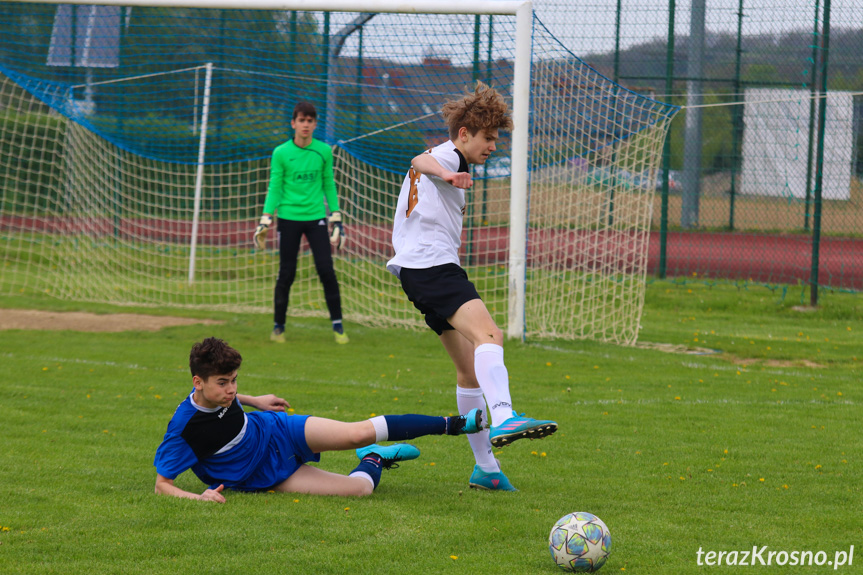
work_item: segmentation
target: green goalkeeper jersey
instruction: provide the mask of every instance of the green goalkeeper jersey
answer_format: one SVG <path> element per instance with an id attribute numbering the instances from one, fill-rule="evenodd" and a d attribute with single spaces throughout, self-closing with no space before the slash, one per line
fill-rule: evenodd
<path id="1" fill-rule="evenodd" d="M 333 160 L 331 147 L 322 142 L 313 138 L 308 146 L 304 148 L 298 146 L 291 140 L 275 148 L 271 163 L 270 182 L 263 211 L 267 214 L 277 214 L 280 219 L 300 221 L 309 221 L 325 218 L 327 213 L 324 203 L 324 197 L 331 212 L 340 211 L 333 174 Z"/>

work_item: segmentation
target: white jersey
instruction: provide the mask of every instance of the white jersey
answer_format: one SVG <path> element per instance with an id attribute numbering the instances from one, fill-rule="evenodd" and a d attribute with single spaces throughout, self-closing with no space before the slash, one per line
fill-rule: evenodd
<path id="1" fill-rule="evenodd" d="M 387 264 L 387 270 L 399 277 L 401 268 L 424 269 L 450 263 L 459 264 L 459 252 L 465 205 L 465 191 L 439 178 L 420 174 L 411 167 L 401 187 L 394 220 L 392 240 L 396 255 Z M 468 172 L 468 164 L 451 140 L 428 151 L 442 167 L 453 172 Z"/>

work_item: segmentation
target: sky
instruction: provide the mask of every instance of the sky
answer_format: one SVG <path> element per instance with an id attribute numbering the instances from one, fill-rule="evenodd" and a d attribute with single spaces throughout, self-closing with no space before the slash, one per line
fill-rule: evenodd
<path id="1" fill-rule="evenodd" d="M 579 56 L 611 51 L 615 48 L 615 28 L 618 0 L 533 0 L 534 10 L 549 31 L 569 50 Z M 816 19 L 815 0 L 743 0 L 743 36 L 778 34 L 791 31 L 812 31 Z M 653 40 L 667 38 L 670 0 L 619 0 L 621 5 L 620 18 L 620 48 L 624 49 Z M 707 33 L 737 34 L 739 0 L 707 0 L 705 22 Z M 427 52 L 446 51 L 446 35 L 412 26 L 410 42 L 403 42 L 397 51 L 420 58 Z M 846 28 L 863 25 L 863 0 L 831 0 L 831 28 Z M 677 0 L 675 8 L 675 32 L 678 37 L 689 35 L 692 0 Z M 355 14 L 335 14 L 333 18 L 333 32 L 353 18 Z M 346 43 L 343 55 L 355 55 L 358 44 L 352 37 Z M 822 19 L 824 1 L 821 0 L 818 19 Z M 370 48 L 375 40 L 367 38 L 365 46 Z M 508 17 L 495 17 L 500 23 Z M 385 18 L 390 16 L 381 15 L 375 18 Z M 393 36 L 389 36 L 383 40 L 392 40 Z"/>

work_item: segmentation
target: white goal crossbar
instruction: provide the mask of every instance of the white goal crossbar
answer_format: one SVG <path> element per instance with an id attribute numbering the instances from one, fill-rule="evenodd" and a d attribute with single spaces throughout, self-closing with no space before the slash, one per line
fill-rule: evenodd
<path id="1" fill-rule="evenodd" d="M 516 20 L 516 39 L 513 74 L 513 123 L 511 155 L 511 186 L 508 296 L 509 300 L 507 330 L 507 337 L 524 338 L 527 224 L 529 109 L 533 14 L 532 2 L 528 0 L 478 0 L 471 2 L 460 0 L 208 0 L 204 3 L 199 0 L 122 0 L 122 5 L 134 7 L 162 7 L 201 8 L 203 4 L 212 9 L 279 10 L 385 13 L 513 15 Z M 118 5 L 118 0 L 21 0 L 28 3 L 86 5 Z M 190 279 L 195 274 L 190 266 Z"/>

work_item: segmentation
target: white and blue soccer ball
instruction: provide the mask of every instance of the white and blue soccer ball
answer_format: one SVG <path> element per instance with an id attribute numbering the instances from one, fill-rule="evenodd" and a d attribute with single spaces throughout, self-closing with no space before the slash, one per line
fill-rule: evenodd
<path id="1" fill-rule="evenodd" d="M 609 529 L 601 519 L 591 513 L 583 512 L 575 512 L 566 515 L 556 522 L 552 528 L 549 537 L 549 548 L 552 558 L 561 569 L 568 572 L 595 572 L 604 565 L 611 550 L 612 541 Z"/>

